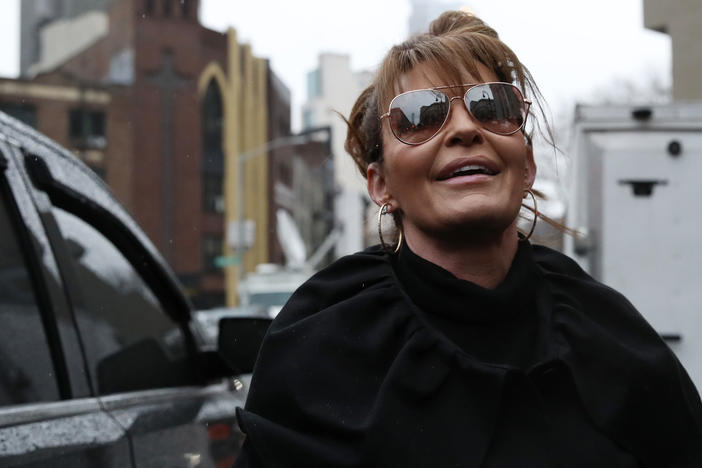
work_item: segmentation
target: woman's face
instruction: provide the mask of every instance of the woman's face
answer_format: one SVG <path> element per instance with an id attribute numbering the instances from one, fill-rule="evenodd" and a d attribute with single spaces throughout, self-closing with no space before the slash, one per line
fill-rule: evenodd
<path id="1" fill-rule="evenodd" d="M 522 131 L 506 136 L 489 132 L 476 123 L 468 112 L 461 98 L 452 101 L 449 119 L 438 134 L 428 141 L 416 146 L 405 145 L 394 137 L 388 125 L 388 119 L 382 119 L 383 164 L 373 163 L 368 167 L 368 187 L 371 197 L 379 205 L 389 201 L 393 210 L 401 213 L 404 232 L 409 242 L 427 236 L 434 239 L 464 237 L 469 234 L 502 236 L 507 228 L 514 228 L 516 238 L 516 220 L 525 190 L 532 186 L 536 169 L 531 150 L 527 148 Z M 438 86 L 445 84 L 427 65 L 420 65 L 401 77 L 400 84 L 401 92 Z M 474 83 L 498 81 L 497 77 L 485 66 L 477 64 L 481 76 L 463 75 L 463 83 Z M 486 173 L 450 177 L 452 171 L 467 165 L 479 166 L 487 169 Z M 444 90 L 450 96 L 460 96 L 467 90 L 461 87 Z"/>

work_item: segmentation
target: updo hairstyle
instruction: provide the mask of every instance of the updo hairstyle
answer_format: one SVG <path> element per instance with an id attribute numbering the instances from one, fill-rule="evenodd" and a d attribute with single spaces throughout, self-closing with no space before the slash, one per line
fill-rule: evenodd
<path id="1" fill-rule="evenodd" d="M 399 89 L 400 77 L 420 64 L 428 64 L 432 69 L 441 70 L 445 81 L 435 85 L 462 84 L 461 76 L 465 70 L 478 78 L 477 64 L 481 63 L 494 72 L 499 81 L 511 83 L 519 87 L 524 96 L 533 95 L 543 117 L 540 104 L 540 94 L 528 70 L 519 60 L 512 50 L 500 40 L 496 31 L 473 14 L 462 11 L 446 11 L 432 22 L 427 33 L 416 35 L 390 49 L 381 64 L 374 80 L 360 95 L 353 107 L 349 118 L 345 149 L 351 156 L 362 175 L 366 177 L 368 165 L 373 162 L 382 162 L 383 156 L 380 115 L 384 114 L 393 97 L 403 91 Z M 531 143 L 531 137 L 525 133 L 527 144 Z"/>

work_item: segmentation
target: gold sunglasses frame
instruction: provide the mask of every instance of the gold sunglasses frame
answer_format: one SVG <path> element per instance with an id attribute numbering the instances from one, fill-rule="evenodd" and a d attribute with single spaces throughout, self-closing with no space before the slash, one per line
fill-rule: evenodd
<path id="1" fill-rule="evenodd" d="M 397 140 L 405 144 L 415 146 L 423 144 L 432 139 L 439 134 L 450 117 L 451 111 L 451 103 L 456 99 L 462 100 L 470 117 L 483 128 L 487 131 L 498 135 L 509 136 L 523 129 L 526 123 L 532 101 L 525 99 L 522 92 L 518 87 L 511 83 L 503 82 L 486 82 L 482 83 L 471 83 L 455 85 L 447 85 L 430 88 L 412 90 L 396 95 L 391 101 L 388 108 L 388 112 L 380 116 L 379 120 L 390 116 L 393 104 L 396 99 L 404 95 L 424 91 L 431 91 L 455 88 L 468 88 L 461 96 L 449 96 L 445 93 L 441 92 L 448 100 L 448 111 L 443 121 L 435 133 L 430 137 L 420 142 L 414 143 L 402 140 L 395 132 L 390 124 L 390 130 Z M 465 97 L 470 90 L 479 86 L 490 85 L 494 84 L 507 85 L 517 90 L 522 98 L 522 101 L 525 105 L 524 114 L 524 118 L 520 126 L 512 132 L 506 133 L 501 133 L 495 132 L 482 125 L 474 116 L 468 107 L 465 102 Z"/>

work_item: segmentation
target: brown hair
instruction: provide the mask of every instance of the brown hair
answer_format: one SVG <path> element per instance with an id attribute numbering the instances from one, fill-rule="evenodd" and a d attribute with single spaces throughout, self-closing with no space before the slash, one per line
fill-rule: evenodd
<path id="1" fill-rule="evenodd" d="M 538 113 L 530 122 L 554 149 L 553 136 L 542 104 L 543 98 L 528 69 L 519 60 L 515 53 L 499 39 L 498 33 L 475 15 L 462 11 L 446 11 L 431 23 L 428 32 L 410 37 L 404 42 L 391 48 L 383 60 L 373 82 L 360 94 L 353 107 L 347 123 L 348 128 L 344 149 L 350 154 L 363 177 L 367 177 L 367 168 L 371 162 L 382 162 L 383 156 L 380 115 L 384 113 L 393 97 L 403 90 L 398 89 L 400 77 L 420 64 L 427 64 L 433 69 L 441 70 L 448 81 L 440 84 L 460 84 L 463 71 L 477 77 L 481 76 L 476 65 L 480 63 L 495 73 L 499 81 L 512 83 L 520 88 L 523 95 L 533 101 L 532 109 Z M 537 216 L 563 232 L 575 234 L 572 230 L 539 212 Z M 532 147 L 532 133 L 524 130 L 525 143 Z M 401 216 L 396 211 L 394 218 L 397 225 L 401 226 Z M 546 198 L 543 194 L 534 190 L 537 197 Z M 528 210 L 534 212 L 533 208 L 523 205 Z"/>
<path id="2" fill-rule="evenodd" d="M 379 116 L 383 114 L 391 99 L 399 92 L 398 85 L 400 77 L 420 64 L 429 64 L 432 68 L 440 70 L 452 84 L 461 84 L 462 70 L 478 77 L 477 63 L 481 63 L 496 74 L 498 80 L 515 84 L 525 96 L 532 96 L 541 117 L 545 117 L 540 103 L 541 95 L 528 70 L 519 60 L 512 50 L 500 40 L 496 31 L 472 14 L 461 11 L 446 11 L 431 23 L 428 32 L 411 37 L 404 42 L 391 48 L 381 64 L 374 80 L 361 94 L 353 106 L 349 119 L 345 148 L 354 160 L 361 174 L 365 177 L 367 168 L 371 162 L 382 161 L 381 123 Z M 547 133 L 550 138 L 551 131 L 546 124 Z M 535 125 L 540 128 L 538 120 Z"/>

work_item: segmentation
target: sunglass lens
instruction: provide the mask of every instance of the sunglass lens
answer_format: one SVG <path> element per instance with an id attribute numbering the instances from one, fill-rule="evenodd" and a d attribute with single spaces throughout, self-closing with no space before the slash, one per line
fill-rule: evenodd
<path id="1" fill-rule="evenodd" d="M 391 103 L 389 119 L 391 128 L 395 136 L 405 143 L 416 144 L 426 141 L 435 135 L 443 125 L 449 110 L 450 104 L 446 95 L 439 91 L 431 90 L 419 90 L 396 96 Z"/>
<path id="2" fill-rule="evenodd" d="M 503 83 L 489 83 L 482 85 L 476 86 L 467 91 L 465 97 L 466 105 L 476 120 L 486 129 L 496 134 L 510 134 L 522 127 L 526 111 L 524 100 L 519 89 L 512 85 Z"/>

